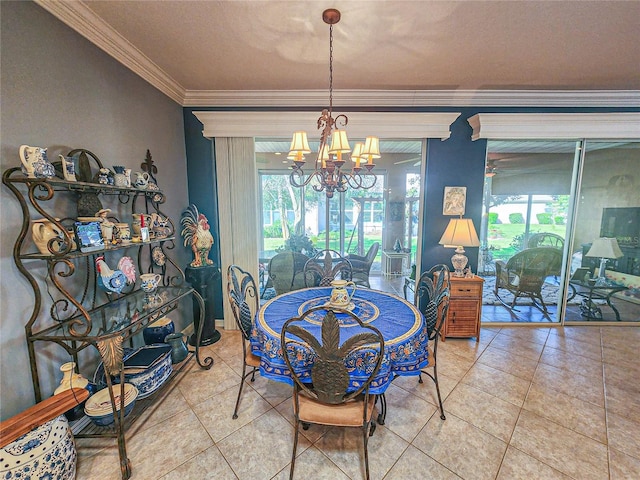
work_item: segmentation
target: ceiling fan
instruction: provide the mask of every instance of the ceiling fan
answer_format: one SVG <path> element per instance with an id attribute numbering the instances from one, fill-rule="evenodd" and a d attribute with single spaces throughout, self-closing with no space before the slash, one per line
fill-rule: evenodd
<path id="1" fill-rule="evenodd" d="M 487 163 L 485 171 L 485 177 L 492 177 L 496 175 L 498 171 L 494 160 L 488 160 Z"/>
<path id="2" fill-rule="evenodd" d="M 419 166 L 421 163 L 421 157 L 413 157 L 415 158 L 411 158 L 395 162 L 394 161 L 394 165 L 398 165 L 408 163 L 414 162 L 413 165 L 414 166 Z"/>

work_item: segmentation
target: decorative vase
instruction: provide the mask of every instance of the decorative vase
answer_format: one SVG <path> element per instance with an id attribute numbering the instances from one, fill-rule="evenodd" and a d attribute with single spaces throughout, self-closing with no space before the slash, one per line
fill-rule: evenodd
<path id="1" fill-rule="evenodd" d="M 68 362 L 60 365 L 60 370 L 63 374 L 63 376 L 58 387 L 54 390 L 54 395 L 73 388 L 86 388 L 91 394 L 95 393 L 96 389 L 95 385 L 91 383 L 84 377 L 80 374 L 75 372 L 76 362 Z M 74 420 L 82 416 L 85 402 L 82 402 L 72 409 L 66 412 L 65 415 L 68 420 Z"/>
<path id="2" fill-rule="evenodd" d="M 60 371 L 63 372 L 63 377 L 61 380 L 59 385 L 54 392 L 54 395 L 73 388 L 86 388 L 90 382 L 80 374 L 75 372 L 76 362 L 68 362 L 60 365 Z"/>
<path id="3" fill-rule="evenodd" d="M 167 336 L 175 332 L 175 326 L 172 320 L 168 317 L 163 317 L 148 325 L 143 331 L 143 338 L 146 345 L 149 345 L 159 343 L 164 343 Z"/>
<path id="4" fill-rule="evenodd" d="M 62 415 L 41 425 L 0 449 L 0 456 L 3 460 L 0 464 L 0 479 L 43 479 L 74 480 L 76 475 L 77 454 L 73 437 L 66 417 Z"/>
<path id="5" fill-rule="evenodd" d="M 183 361 L 187 356 L 189 352 L 185 342 L 184 342 L 183 338 L 189 338 L 184 334 L 179 332 L 170 334 L 165 338 L 165 342 L 169 344 L 172 348 L 171 353 L 171 360 L 172 364 L 179 363 Z"/>

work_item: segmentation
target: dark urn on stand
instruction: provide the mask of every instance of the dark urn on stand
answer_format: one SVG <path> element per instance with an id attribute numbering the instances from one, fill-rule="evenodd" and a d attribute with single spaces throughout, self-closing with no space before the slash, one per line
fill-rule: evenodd
<path id="1" fill-rule="evenodd" d="M 183 212 L 181 220 L 182 229 L 181 233 L 184 239 L 184 246 L 191 248 L 194 255 L 194 259 L 185 270 L 186 279 L 200 295 L 203 299 L 205 308 L 200 345 L 205 346 L 217 342 L 220 338 L 220 332 L 215 329 L 215 323 L 213 301 L 213 280 L 219 274 L 219 270 L 208 257 L 211 248 L 214 242 L 206 216 L 199 213 L 197 207 L 192 204 Z M 200 307 L 198 301 L 194 298 L 193 304 L 194 308 L 194 333 L 189 340 L 190 345 L 195 346 L 199 327 Z"/>

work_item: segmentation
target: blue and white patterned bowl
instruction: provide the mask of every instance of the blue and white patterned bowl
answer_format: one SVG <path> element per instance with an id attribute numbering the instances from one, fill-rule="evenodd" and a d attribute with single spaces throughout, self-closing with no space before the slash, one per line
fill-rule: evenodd
<path id="1" fill-rule="evenodd" d="M 76 476 L 76 467 L 77 453 L 73 437 L 66 418 L 62 415 L 45 423 L 0 449 L 0 479 L 49 479 L 74 480 Z"/>
<path id="2" fill-rule="evenodd" d="M 153 393 L 162 386 L 172 373 L 171 352 L 171 347 L 166 344 L 154 344 L 135 349 L 125 349 L 125 351 L 123 359 L 125 363 L 125 381 L 134 385 L 138 391 L 138 399 L 144 399 Z M 151 360 L 149 366 L 134 373 L 127 369 L 127 361 L 136 354 L 146 354 Z M 94 383 L 102 387 L 106 386 L 103 364 L 101 362 L 94 375 Z M 115 382 L 119 382 L 119 377 L 115 376 L 111 378 Z"/>
<path id="3" fill-rule="evenodd" d="M 84 412 L 97 426 L 106 426 L 111 424 L 115 421 L 113 408 L 108 390 L 106 387 L 90 397 L 86 402 Z M 129 383 L 124 383 L 124 412 L 125 418 L 132 410 L 138 395 L 138 391 L 135 386 Z M 113 385 L 113 391 L 115 399 L 116 412 L 119 412 L 120 406 L 120 389 L 119 385 Z"/>

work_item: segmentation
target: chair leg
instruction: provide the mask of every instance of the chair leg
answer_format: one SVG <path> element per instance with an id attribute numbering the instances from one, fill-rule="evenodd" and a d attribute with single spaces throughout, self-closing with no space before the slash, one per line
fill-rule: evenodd
<path id="1" fill-rule="evenodd" d="M 376 402 L 379 398 L 381 406 L 380 408 L 380 412 L 377 419 L 378 423 L 378 424 L 383 425 L 385 424 L 386 414 L 386 398 L 384 393 L 381 394 L 377 396 Z"/>
<path id="2" fill-rule="evenodd" d="M 433 378 L 436 388 L 437 395 L 439 404 L 440 412 L 441 413 L 440 417 L 442 420 L 446 420 L 446 417 L 444 413 L 443 405 L 440 392 L 437 371 L 437 363 L 434 367 L 434 376 Z"/>
<path id="3" fill-rule="evenodd" d="M 363 427 L 364 454 L 365 460 L 365 464 L 366 480 L 370 479 L 369 465 L 368 458 L 368 448 L 369 426 L 369 422 L 367 422 Z"/>
<path id="4" fill-rule="evenodd" d="M 236 403 L 232 419 L 237 419 L 238 417 L 237 413 L 242 392 L 245 378 L 247 374 L 249 373 L 245 374 L 246 370 L 246 363 L 243 363 L 243 369 L 241 381 L 238 394 Z"/>
<path id="5" fill-rule="evenodd" d="M 446 417 L 444 413 L 443 405 L 441 397 L 437 375 L 437 366 L 434 366 L 434 373 L 432 374 L 426 371 L 420 371 L 431 378 L 435 384 L 436 390 L 439 405 L 440 413 L 441 411 L 440 417 L 442 420 L 446 420 Z"/>
<path id="6" fill-rule="evenodd" d="M 296 420 L 295 425 L 294 442 L 291 462 L 290 475 L 290 480 L 292 480 L 294 472 L 297 447 L 299 432 L 299 423 L 297 419 Z"/>
<path id="7" fill-rule="evenodd" d="M 249 372 L 246 372 L 247 365 L 243 363 L 243 370 L 241 382 L 235 407 L 233 416 L 231 417 L 236 420 L 238 417 L 237 413 L 245 379 L 251 374 L 252 376 L 251 381 L 253 382 L 255 379 L 255 374 L 258 370 L 254 367 L 250 367 L 253 369 Z"/>

